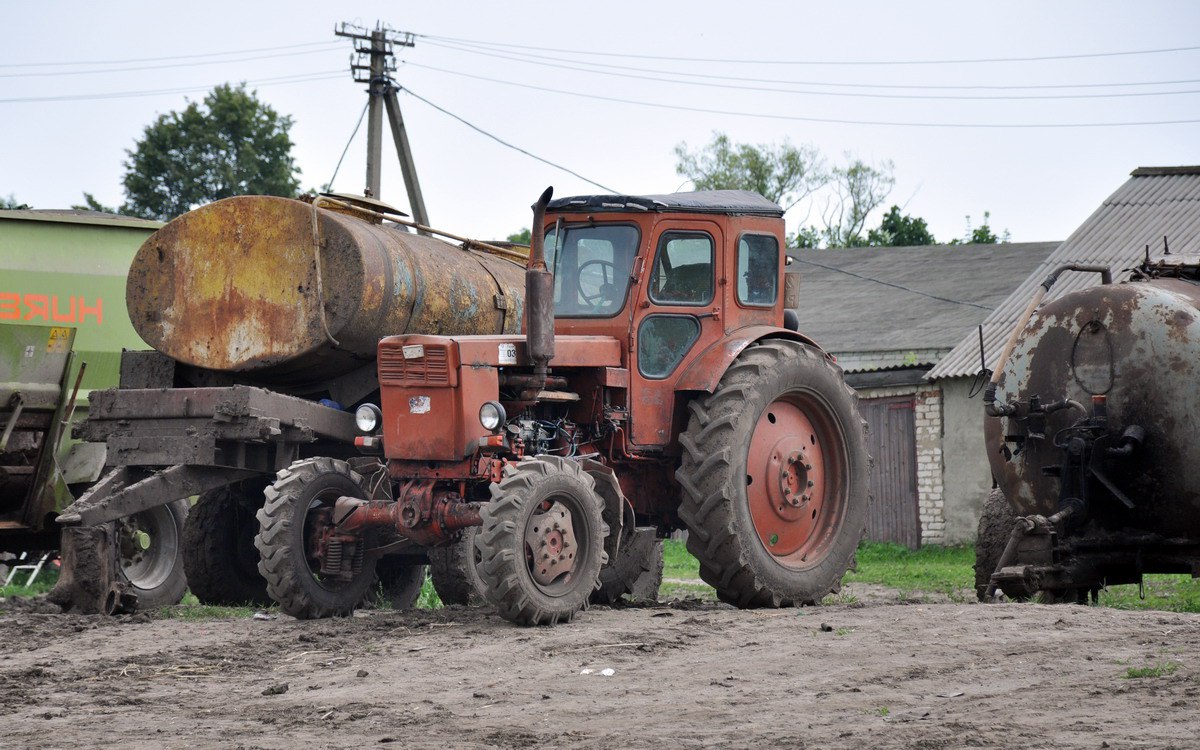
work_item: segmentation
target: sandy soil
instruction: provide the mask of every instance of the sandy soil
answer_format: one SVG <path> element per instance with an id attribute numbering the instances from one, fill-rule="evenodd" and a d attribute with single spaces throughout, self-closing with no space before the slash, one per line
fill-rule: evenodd
<path id="1" fill-rule="evenodd" d="M 718 605 L 692 603 L 640 608 L 595 608 L 568 626 L 516 629 L 486 611 L 373 612 L 338 621 L 164 620 L 0 613 L 0 746 L 41 748 L 128 747 L 342 748 L 347 747 L 746 747 L 769 741 L 779 747 L 957 748 L 961 747 L 1194 748 L 1200 743 L 1200 615 L 1130 612 L 1076 606 L 870 603 L 795 610 L 744 612 Z M 1170 674 L 1129 680 L 1127 669 L 1178 664 Z"/>

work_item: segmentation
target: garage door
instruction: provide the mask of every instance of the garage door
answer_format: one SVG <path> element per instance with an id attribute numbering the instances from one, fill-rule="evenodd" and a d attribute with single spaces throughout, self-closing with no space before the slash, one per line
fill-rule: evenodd
<path id="1" fill-rule="evenodd" d="M 872 500 L 868 515 L 867 538 L 873 541 L 893 542 L 915 549 L 921 545 L 916 473 L 914 399 L 910 397 L 892 397 L 860 400 L 860 409 L 869 426 L 868 445 L 874 461 L 870 477 Z"/>

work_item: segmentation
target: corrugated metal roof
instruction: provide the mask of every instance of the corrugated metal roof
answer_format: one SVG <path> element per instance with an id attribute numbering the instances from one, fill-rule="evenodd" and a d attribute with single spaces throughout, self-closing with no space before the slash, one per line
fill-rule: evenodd
<path id="1" fill-rule="evenodd" d="M 86 224 L 132 228 L 156 229 L 163 226 L 162 222 L 134 217 L 80 209 L 17 209 L 15 210 L 0 210 L 0 219 L 77 224 Z"/>
<path id="2" fill-rule="evenodd" d="M 1114 282 L 1128 279 L 1132 270 L 1145 255 L 1145 247 L 1149 245 L 1152 258 L 1163 253 L 1163 236 L 1167 237 L 1172 253 L 1200 254 L 1200 167 L 1168 167 L 1164 168 L 1140 168 L 1112 195 L 983 321 L 983 335 L 988 367 L 993 368 L 1007 338 L 1037 288 L 1054 268 L 1066 263 L 1104 264 L 1113 269 Z M 975 374 L 980 368 L 979 333 L 973 329 L 964 332 L 961 341 L 928 375 L 930 380 Z M 1066 271 L 1047 295 L 1046 301 L 1098 284 L 1099 275 Z"/>
<path id="3" fill-rule="evenodd" d="M 836 355 L 847 371 L 875 370 L 907 365 L 936 363 L 958 343 L 963 330 L 981 322 L 1060 243 L 1054 242 L 851 248 L 789 251 L 794 259 L 789 269 L 800 273 L 799 329 Z"/>

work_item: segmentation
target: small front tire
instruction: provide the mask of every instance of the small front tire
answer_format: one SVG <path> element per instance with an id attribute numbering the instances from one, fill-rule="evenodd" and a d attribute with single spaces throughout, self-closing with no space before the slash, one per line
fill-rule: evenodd
<path id="1" fill-rule="evenodd" d="M 492 500 L 480 509 L 483 523 L 474 541 L 480 557 L 477 565 L 486 598 L 496 606 L 501 616 L 520 625 L 543 625 L 569 621 L 580 611 L 588 607 L 590 594 L 599 586 L 599 571 L 608 558 L 603 548 L 609 530 L 602 517 L 602 500 L 594 488 L 594 481 L 577 463 L 558 457 L 545 455 L 505 466 L 503 480 L 491 486 Z"/>

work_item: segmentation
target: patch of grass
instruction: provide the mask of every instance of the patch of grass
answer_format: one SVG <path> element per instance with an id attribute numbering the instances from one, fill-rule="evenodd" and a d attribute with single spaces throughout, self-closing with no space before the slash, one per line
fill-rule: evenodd
<path id="1" fill-rule="evenodd" d="M 1099 605 L 1118 609 L 1139 610 L 1160 610 L 1195 613 L 1200 612 L 1200 580 L 1185 575 L 1147 575 L 1144 580 L 1145 600 L 1139 596 L 1139 588 L 1136 584 L 1113 586 L 1101 591 L 1099 597 Z"/>
<path id="2" fill-rule="evenodd" d="M 684 542 L 670 539 L 665 539 L 663 553 L 664 559 L 664 569 L 663 574 L 664 578 L 687 579 L 699 579 L 699 563 L 687 550 Z"/>
<path id="3" fill-rule="evenodd" d="M 1124 678 L 1129 679 L 1156 678 L 1172 674 L 1179 669 L 1180 663 L 1168 662 L 1160 663 L 1149 667 L 1131 668 L 1127 669 Z"/>
<path id="4" fill-rule="evenodd" d="M 881 706 L 874 710 L 876 714 L 882 717 L 886 717 L 890 715 L 890 709 L 886 706 Z"/>
<path id="5" fill-rule="evenodd" d="M 432 583 L 431 579 L 428 575 L 422 585 L 421 591 L 413 608 L 420 609 L 438 609 L 444 606 Z"/>
<path id="6" fill-rule="evenodd" d="M 974 588 L 974 549 L 967 546 L 944 546 L 927 545 L 916 550 L 889 543 L 865 542 L 858 549 L 857 558 L 858 568 L 856 572 L 848 572 L 843 581 L 849 583 L 870 583 L 898 589 L 906 596 L 916 593 L 941 593 L 956 601 L 965 599 L 965 594 Z"/>
<path id="7" fill-rule="evenodd" d="M 215 619 L 240 619 L 249 618 L 262 609 L 253 605 L 235 606 L 217 606 L 200 604 L 195 595 L 188 591 L 178 605 L 162 607 L 152 613 L 153 618 L 158 619 L 200 620 Z M 272 607 L 266 611 L 278 614 L 277 608 Z"/>

